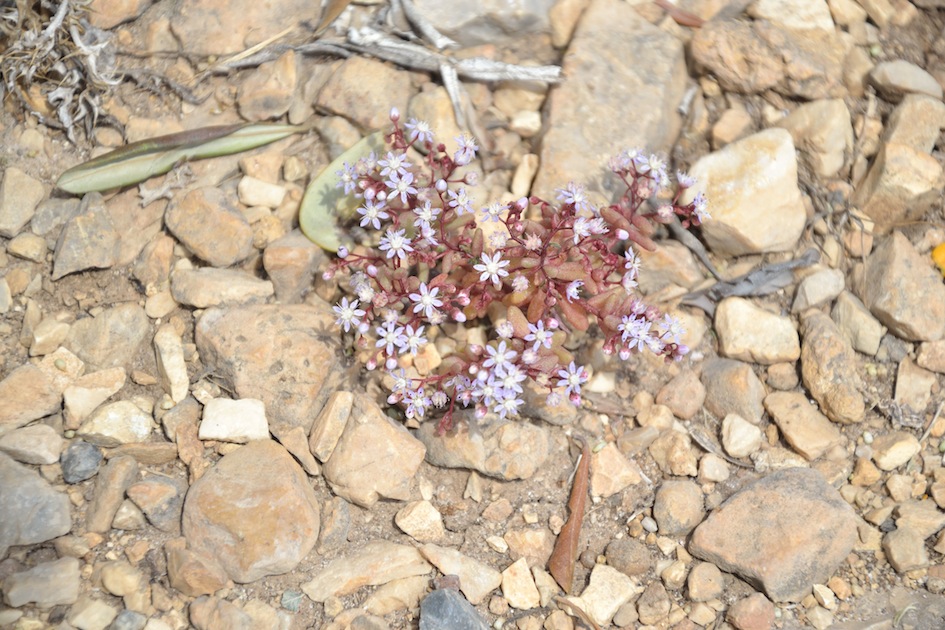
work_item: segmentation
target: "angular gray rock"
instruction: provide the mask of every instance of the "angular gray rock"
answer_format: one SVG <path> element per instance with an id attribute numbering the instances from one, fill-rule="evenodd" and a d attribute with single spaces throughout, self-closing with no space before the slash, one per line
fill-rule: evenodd
<path id="1" fill-rule="evenodd" d="M 648 152 L 667 151 L 679 132 L 680 120 L 672 113 L 682 99 L 688 77 L 681 40 L 643 20 L 632 5 L 616 0 L 594 0 L 581 17 L 563 64 L 564 82 L 548 96 L 548 130 L 543 139 L 540 165 L 531 193 L 553 202 L 556 190 L 571 182 L 588 185 L 588 190 L 608 201 L 619 189 L 620 181 L 607 177 L 607 159 L 629 148 L 638 147 Z M 615 112 L 634 112 L 616 122 L 613 117 Z"/>
<path id="2" fill-rule="evenodd" d="M 858 539 L 856 515 L 850 506 L 818 471 L 804 468 L 790 468 L 776 472 L 745 487 L 714 511 L 693 533 L 689 547 L 692 554 L 740 576 L 778 602 L 798 601 L 808 594 L 813 584 L 824 583 L 844 560 Z"/>
<path id="3" fill-rule="evenodd" d="M 198 349 L 205 365 L 224 380 L 228 388 L 239 398 L 255 398 L 264 402 L 270 429 L 277 433 L 301 425 L 308 433 L 315 418 L 334 390 L 338 389 L 344 375 L 339 363 L 339 347 L 334 322 L 335 318 L 327 304 L 319 302 L 315 305 L 248 306 L 236 309 L 216 309 L 206 312 L 196 326 L 195 337 Z"/>
<path id="4" fill-rule="evenodd" d="M 66 494 L 56 491 L 34 470 L 15 461 L 0 451 L 0 537 L 0 557 L 4 557 L 10 546 L 34 544 L 44 542 L 66 534 L 71 530 L 70 502 Z"/>

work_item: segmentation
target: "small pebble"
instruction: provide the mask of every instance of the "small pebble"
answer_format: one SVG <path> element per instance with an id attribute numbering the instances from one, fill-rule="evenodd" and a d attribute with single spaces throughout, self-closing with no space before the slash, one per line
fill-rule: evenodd
<path id="1" fill-rule="evenodd" d="M 97 447 L 82 440 L 78 440 L 70 445 L 63 454 L 60 461 L 64 480 L 68 483 L 72 484 L 80 482 L 90 478 L 96 474 L 103 457 L 101 450 Z"/>
<path id="2" fill-rule="evenodd" d="M 658 526 L 656 522 L 652 517 L 647 516 L 642 519 L 641 524 L 644 530 L 651 533 L 656 533 L 658 529 Z"/>

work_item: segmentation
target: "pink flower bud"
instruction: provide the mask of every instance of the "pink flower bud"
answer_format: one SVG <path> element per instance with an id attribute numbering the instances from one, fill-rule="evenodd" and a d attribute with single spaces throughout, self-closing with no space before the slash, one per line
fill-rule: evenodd
<path id="1" fill-rule="evenodd" d="M 374 278 L 376 277 L 378 273 L 378 269 L 375 265 L 371 264 L 366 267 L 366 272 L 368 276 Z"/>
<path id="2" fill-rule="evenodd" d="M 349 252 L 348 248 L 344 246 L 340 246 L 337 251 L 337 254 L 339 258 L 344 259 L 348 257 L 349 253 Z"/>
<path id="3" fill-rule="evenodd" d="M 556 318 L 552 317 L 547 320 L 547 327 L 552 330 L 553 330 L 557 329 L 560 325 L 560 323 Z"/>
<path id="4" fill-rule="evenodd" d="M 456 301 L 459 305 L 464 307 L 469 305 L 470 299 L 467 291 L 462 291 L 456 296 Z"/>
<path id="5" fill-rule="evenodd" d="M 483 405 L 477 405 L 475 411 L 475 417 L 480 420 L 484 418 L 488 412 L 487 408 Z"/>
<path id="6" fill-rule="evenodd" d="M 472 364 L 468 367 L 468 371 L 470 375 L 475 376 L 478 374 L 479 370 L 480 369 L 478 364 Z"/>
<path id="7" fill-rule="evenodd" d="M 390 117 L 391 121 L 395 123 L 399 120 L 400 116 L 400 113 L 398 108 L 396 107 L 392 107 L 390 113 Z"/>
<path id="8" fill-rule="evenodd" d="M 373 188 L 369 187 L 364 190 L 364 197 L 366 201 L 371 201 L 375 199 L 377 192 Z"/>
<path id="9" fill-rule="evenodd" d="M 619 351 L 618 355 L 621 360 L 625 361 L 629 360 L 629 359 L 631 355 L 631 351 L 626 348 L 624 348 Z"/>
<path id="10" fill-rule="evenodd" d="M 513 207 L 520 212 L 523 212 L 529 205 L 527 197 L 523 197 L 514 202 Z"/>
<path id="11" fill-rule="evenodd" d="M 372 357 L 367 361 L 365 365 L 367 370 L 372 371 L 376 369 L 377 367 L 377 361 L 375 357 Z"/>
<path id="12" fill-rule="evenodd" d="M 394 370 L 397 366 L 397 361 L 395 357 L 388 357 L 385 363 L 385 365 L 386 369 L 390 370 Z"/>
<path id="13" fill-rule="evenodd" d="M 322 279 L 325 281 L 329 281 L 333 278 L 334 274 L 334 270 L 326 270 L 322 275 Z"/>
<path id="14" fill-rule="evenodd" d="M 458 309 L 452 310 L 451 316 L 456 322 L 463 323 L 467 321 L 467 318 L 463 312 Z"/>
<path id="15" fill-rule="evenodd" d="M 448 184 L 445 179 L 440 179 L 436 181 L 435 186 L 436 190 L 441 194 L 446 192 L 448 188 Z"/>
<path id="16" fill-rule="evenodd" d="M 576 406 L 580 406 L 582 400 L 581 395 L 573 391 L 569 396 L 569 401 Z"/>
<path id="17" fill-rule="evenodd" d="M 629 239 L 630 235 L 626 230 L 622 229 L 618 229 L 616 233 L 617 238 L 620 240 L 625 240 Z"/>
<path id="18" fill-rule="evenodd" d="M 483 345 L 475 344 L 470 344 L 469 349 L 470 353 L 474 356 L 480 356 L 484 351 Z"/>

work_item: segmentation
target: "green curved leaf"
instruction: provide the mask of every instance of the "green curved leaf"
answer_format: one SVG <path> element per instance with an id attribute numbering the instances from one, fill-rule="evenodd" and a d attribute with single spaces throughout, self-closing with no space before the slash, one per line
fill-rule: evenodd
<path id="1" fill-rule="evenodd" d="M 108 190 L 138 183 L 171 170 L 177 164 L 187 161 L 236 153 L 252 149 L 310 129 L 311 126 L 264 123 L 213 126 L 176 133 L 135 142 L 68 169 L 58 179 L 56 185 L 59 189 L 75 194 Z"/>
<path id="2" fill-rule="evenodd" d="M 342 187 L 338 187 L 338 177 L 337 172 L 343 169 L 344 163 L 354 164 L 359 159 L 368 155 L 371 151 L 380 152 L 384 147 L 384 132 L 378 131 L 365 137 L 334 160 L 311 181 L 302 200 L 299 213 L 299 222 L 301 230 L 309 239 L 327 251 L 336 252 L 341 243 L 336 227 L 338 217 L 347 218 L 354 214 L 359 202 L 353 195 L 346 195 Z"/>

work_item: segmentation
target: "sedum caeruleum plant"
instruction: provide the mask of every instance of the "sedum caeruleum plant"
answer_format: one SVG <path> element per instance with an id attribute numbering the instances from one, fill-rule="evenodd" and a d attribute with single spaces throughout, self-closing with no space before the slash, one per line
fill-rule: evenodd
<path id="1" fill-rule="evenodd" d="M 595 321 L 604 337 L 604 351 L 627 359 L 632 353 L 646 350 L 675 361 L 687 354 L 679 321 L 644 303 L 635 292 L 640 263 L 633 246 L 652 248 L 655 225 L 679 218 L 684 226 L 698 225 L 709 216 L 701 193 L 688 203 L 681 202 L 681 193 L 695 182 L 679 172 L 675 194 L 670 194 L 665 162 L 656 157 L 629 150 L 611 160 L 611 169 L 626 187 L 618 202 L 599 208 L 591 204 L 582 186 L 571 183 L 559 191 L 556 204 L 535 197 L 477 205 L 470 193 L 476 177 L 456 173 L 474 159 L 479 147 L 466 134 L 456 139 L 460 148 L 451 156 L 435 139 L 428 124 L 412 119 L 402 125 L 398 111 L 392 110 L 393 129 L 386 139 L 389 149 L 383 156 L 373 153 L 338 172 L 345 193 L 357 196 L 359 226 L 375 233 L 371 246 L 342 247 L 325 277 L 347 271 L 350 294 L 333 307 L 338 323 L 366 359 L 368 369 L 385 368 L 393 381 L 388 403 L 400 405 L 408 418 L 440 417 L 440 430 L 450 428 L 456 408 L 474 406 L 479 418 L 491 411 L 501 417 L 515 417 L 523 403 L 523 386 L 530 378 L 548 391 L 548 404 L 558 404 L 564 396 L 577 405 L 588 373 L 563 346 L 570 331 L 585 330 Z M 460 343 L 432 373 L 420 374 L 411 363 L 442 325 L 483 319 L 493 302 L 504 304 L 506 316 L 496 324 L 486 345 Z M 412 147 L 425 157 L 415 159 L 406 151 Z"/>

